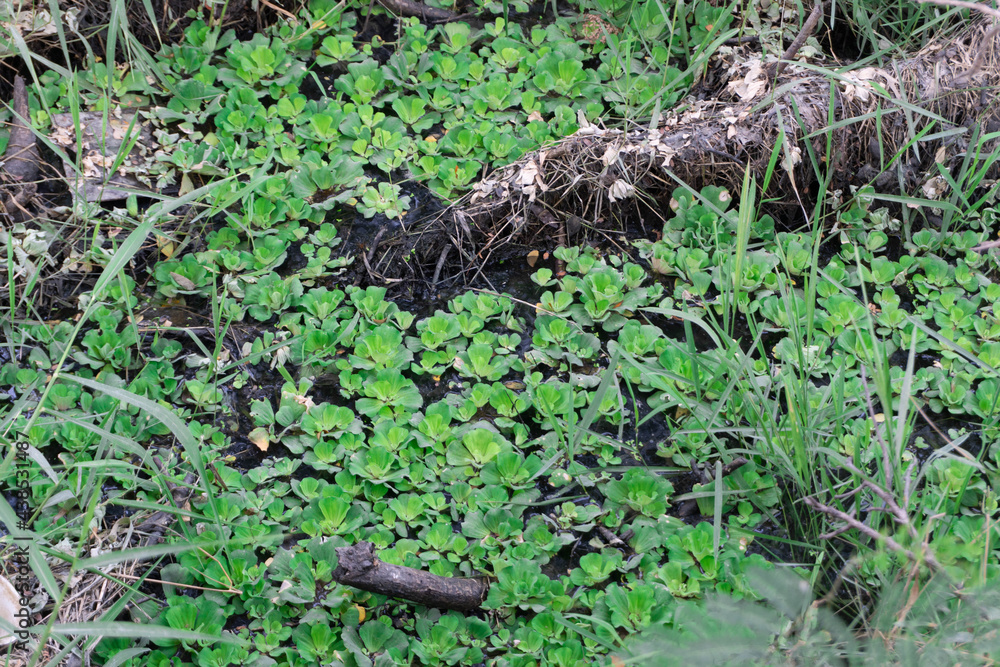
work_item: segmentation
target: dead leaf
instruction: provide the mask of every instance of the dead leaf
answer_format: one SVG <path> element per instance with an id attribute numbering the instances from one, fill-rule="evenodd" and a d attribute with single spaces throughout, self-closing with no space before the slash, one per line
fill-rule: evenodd
<path id="1" fill-rule="evenodd" d="M 528 253 L 527 258 L 527 262 L 530 267 L 534 268 L 538 261 L 540 254 L 538 250 L 533 250 Z"/>
<path id="2" fill-rule="evenodd" d="M 611 186 L 609 190 L 609 200 L 612 202 L 632 197 L 635 192 L 634 186 L 622 179 L 617 179 Z"/>
<path id="3" fill-rule="evenodd" d="M 527 163 L 523 168 L 519 176 L 519 181 L 522 186 L 529 186 L 533 184 L 538 173 L 538 167 L 533 160 Z"/>
<path id="4" fill-rule="evenodd" d="M 254 429 L 249 433 L 248 438 L 257 448 L 264 452 L 268 450 L 270 440 L 269 439 L 269 433 L 265 427 L 259 427 Z"/>
<path id="5" fill-rule="evenodd" d="M 174 272 L 170 272 L 169 274 L 172 279 L 176 282 L 178 286 L 185 290 L 195 290 L 197 286 L 192 281 L 185 277 L 181 275 Z"/>
<path id="6" fill-rule="evenodd" d="M 785 153 L 781 161 L 781 165 L 789 174 L 793 174 L 795 165 L 801 163 L 801 148 L 794 146 L 790 149 L 786 146 Z"/>
<path id="7" fill-rule="evenodd" d="M 742 80 L 738 79 L 728 84 L 728 89 L 739 96 L 742 100 L 747 101 L 754 99 L 763 90 L 767 87 L 767 80 L 764 74 L 762 65 L 756 61 L 750 67 Z"/>
<path id="8" fill-rule="evenodd" d="M 615 162 L 618 158 L 619 151 L 617 147 L 613 145 L 609 145 L 602 156 L 601 161 L 604 166 L 609 166 L 613 162 Z"/>
<path id="9" fill-rule="evenodd" d="M 943 176 L 939 175 L 930 179 L 922 185 L 922 190 L 926 198 L 934 200 L 940 199 L 941 196 L 949 190 L 949 184 Z"/>

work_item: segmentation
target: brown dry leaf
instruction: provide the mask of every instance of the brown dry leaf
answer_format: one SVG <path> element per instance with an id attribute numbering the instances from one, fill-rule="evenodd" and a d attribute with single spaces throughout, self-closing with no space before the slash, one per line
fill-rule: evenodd
<path id="1" fill-rule="evenodd" d="M 519 180 L 522 186 L 529 186 L 533 184 L 538 173 L 538 165 L 532 160 L 527 163 L 522 169 Z"/>
<path id="2" fill-rule="evenodd" d="M 169 274 L 172 279 L 183 289 L 188 290 L 195 290 L 197 286 L 192 281 L 185 277 L 181 275 L 174 272 L 170 272 Z"/>
<path id="3" fill-rule="evenodd" d="M 742 100 L 747 101 L 753 100 L 763 90 L 767 87 L 767 81 L 761 63 L 755 62 L 750 67 L 742 80 L 738 79 L 729 83 L 728 86 L 729 90 L 739 96 Z"/>
<path id="4" fill-rule="evenodd" d="M 608 145 L 604 153 L 600 159 L 604 166 L 609 166 L 610 164 L 618 159 L 619 149 L 614 144 Z"/>
<path id="5" fill-rule="evenodd" d="M 609 201 L 614 202 L 618 200 L 622 200 L 633 196 L 635 192 L 635 187 L 622 179 L 617 179 L 611 186 L 608 193 Z"/>
<path id="6" fill-rule="evenodd" d="M 56 127 L 55 131 L 50 135 L 50 139 L 55 143 L 65 147 L 72 146 L 75 142 L 75 135 L 71 127 Z"/>
<path id="7" fill-rule="evenodd" d="M 527 262 L 531 268 L 534 268 L 538 261 L 540 254 L 538 250 L 533 250 L 528 253 L 527 258 Z"/>
<path id="8" fill-rule="evenodd" d="M 528 122 L 537 121 L 543 121 L 542 115 L 536 110 L 531 112 L 527 118 Z"/>
<path id="9" fill-rule="evenodd" d="M 269 443 L 269 435 L 268 430 L 262 427 L 257 427 L 249 433 L 248 438 L 257 448 L 264 452 L 268 451 Z"/>
<path id="10" fill-rule="evenodd" d="M 801 155 L 802 151 L 798 146 L 794 146 L 790 149 L 786 146 L 781 163 L 782 167 L 790 174 L 794 174 L 794 167 L 802 161 Z"/>
<path id="11" fill-rule="evenodd" d="M 927 199 L 937 200 L 946 192 L 948 191 L 949 187 L 947 180 L 943 176 L 939 175 L 930 179 L 922 185 L 922 191 Z M 911 207 L 916 208 L 916 206 Z"/>
<path id="12" fill-rule="evenodd" d="M 181 183 L 178 194 L 180 197 L 191 192 L 195 189 L 193 182 L 190 177 L 186 172 L 182 177 Z"/>

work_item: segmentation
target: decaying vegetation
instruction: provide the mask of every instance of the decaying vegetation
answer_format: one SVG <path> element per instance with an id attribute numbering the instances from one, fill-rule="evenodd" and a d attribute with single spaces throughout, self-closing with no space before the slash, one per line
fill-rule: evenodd
<path id="1" fill-rule="evenodd" d="M 970 150 L 984 157 L 1000 146 L 1000 100 L 994 92 L 1000 83 L 1000 37 L 991 20 L 980 18 L 962 32 L 946 40 L 932 42 L 911 57 L 893 60 L 884 67 L 858 67 L 823 61 L 790 63 L 773 82 L 767 76 L 778 60 L 762 59 L 752 46 L 737 47 L 719 59 L 720 85 L 708 97 L 667 113 L 653 123 L 609 128 L 586 124 L 579 132 L 489 174 L 467 195 L 436 218 L 381 241 L 386 252 L 374 273 L 398 279 L 406 266 L 422 278 L 459 285 L 480 274 L 480 264 L 509 242 L 533 247 L 543 240 L 562 240 L 582 229 L 605 235 L 623 231 L 628 224 L 666 210 L 673 189 L 686 184 L 696 189 L 710 183 L 738 191 L 748 168 L 763 187 L 762 196 L 779 219 L 802 222 L 815 203 L 816 194 L 874 183 L 882 194 L 922 191 L 929 203 L 939 197 L 947 186 L 941 174 L 960 165 Z"/>

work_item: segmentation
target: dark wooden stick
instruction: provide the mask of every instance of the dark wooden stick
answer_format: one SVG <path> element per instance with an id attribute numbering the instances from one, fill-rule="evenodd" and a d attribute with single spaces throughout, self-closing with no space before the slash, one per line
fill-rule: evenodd
<path id="1" fill-rule="evenodd" d="M 35 137 L 30 125 L 28 101 L 25 80 L 18 74 L 15 78 L 13 93 L 13 118 L 11 124 L 9 141 L 4 156 L 4 173 L 10 179 L 16 182 L 24 183 L 36 180 L 39 170 L 39 154 Z"/>
<path id="2" fill-rule="evenodd" d="M 772 63 L 768 68 L 768 79 L 773 81 L 776 77 L 780 75 L 789 62 L 793 59 L 805 42 L 815 29 L 823 12 L 824 1 L 819 0 L 807 18 L 799 34 L 789 47 L 782 55 L 781 59 L 776 63 Z"/>
<path id="3" fill-rule="evenodd" d="M 401 599 L 430 607 L 463 611 L 471 611 L 479 608 L 486 597 L 488 586 L 487 582 L 469 578 L 444 577 L 406 567 L 393 565 L 383 562 L 376 557 L 374 544 L 361 542 L 353 546 L 337 548 L 338 564 L 332 575 L 334 581 L 370 592 Z"/>

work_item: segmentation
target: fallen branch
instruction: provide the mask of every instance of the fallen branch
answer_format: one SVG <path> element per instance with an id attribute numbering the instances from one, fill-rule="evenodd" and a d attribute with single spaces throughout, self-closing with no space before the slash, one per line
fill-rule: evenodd
<path id="1" fill-rule="evenodd" d="M 36 182 L 39 172 L 40 157 L 35 136 L 30 126 L 28 101 L 25 82 L 21 76 L 17 75 L 14 82 L 12 105 L 13 109 L 13 118 L 11 122 L 9 139 L 0 169 L 3 179 L 10 184 L 0 196 L 3 209 L 12 223 L 21 223 L 31 219 L 33 215 L 29 207 L 37 192 Z"/>
<path id="2" fill-rule="evenodd" d="M 22 183 L 36 180 L 39 172 L 39 154 L 35 136 L 30 126 L 28 100 L 25 81 L 21 76 L 17 75 L 14 82 L 12 106 L 14 111 L 8 144 L 3 157 L 3 172 L 8 179 Z"/>
<path id="3" fill-rule="evenodd" d="M 821 1 L 816 3 L 813 9 L 807 18 L 799 34 L 784 53 L 779 61 L 768 66 L 768 80 L 772 81 L 777 77 L 781 75 L 789 62 L 793 60 L 798 52 L 815 29 L 823 13 L 824 2 Z"/>
<path id="4" fill-rule="evenodd" d="M 489 586 L 485 581 L 469 578 L 444 577 L 406 567 L 386 563 L 376 558 L 374 545 L 368 542 L 361 542 L 353 546 L 337 548 L 338 564 L 332 575 L 334 581 L 370 592 L 401 599 L 429 607 L 462 611 L 471 611 L 479 608 L 485 599 Z"/>
<path id="5" fill-rule="evenodd" d="M 892 61 L 885 66 L 844 70 L 840 64 L 813 58 L 809 66 L 790 61 L 775 81 L 767 77 L 775 56 L 720 55 L 720 68 L 730 77 L 713 100 L 688 99 L 679 112 L 665 116 L 655 127 L 605 128 L 582 121 L 576 133 L 489 174 L 467 195 L 434 218 L 383 240 L 384 264 L 392 271 L 448 280 L 447 266 L 436 272 L 446 239 L 459 238 L 466 250 L 461 257 L 490 257 L 506 244 L 549 249 L 557 241 L 548 222 L 570 215 L 602 223 L 605 234 L 624 230 L 628 220 L 647 217 L 663 209 L 675 189 L 683 184 L 697 190 L 709 183 L 739 191 L 748 168 L 761 184 L 770 176 L 768 189 L 758 197 L 770 201 L 768 212 L 780 220 L 801 220 L 799 204 L 787 196 L 794 191 L 807 194 L 818 181 L 825 181 L 826 193 L 874 183 L 886 194 L 913 193 L 927 187 L 927 198 L 943 196 L 939 169 L 957 170 L 970 150 L 982 155 L 997 149 L 996 138 L 970 146 L 971 128 L 980 125 L 985 136 L 1000 127 L 1000 102 L 990 92 L 1000 86 L 1000 36 L 992 23 L 978 18 L 957 34 L 933 41 L 912 56 Z M 476 272 L 476 262 L 470 261 L 457 272 L 468 281 Z M 770 158 L 779 143 L 782 157 L 776 170 Z M 807 35 L 815 23 L 808 19 L 801 34 Z"/>

